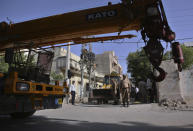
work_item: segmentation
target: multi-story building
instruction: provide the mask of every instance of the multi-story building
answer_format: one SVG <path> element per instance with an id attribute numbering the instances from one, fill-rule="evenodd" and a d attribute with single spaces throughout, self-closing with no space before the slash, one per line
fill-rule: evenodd
<path id="1" fill-rule="evenodd" d="M 102 54 L 97 54 L 96 57 L 95 61 L 96 65 L 96 71 L 100 73 L 107 74 L 112 74 L 110 73 L 115 72 L 119 74 L 122 74 L 122 68 L 120 64 L 119 65 L 118 60 L 117 55 L 116 57 L 114 51 L 107 51 L 109 52 L 105 52 Z"/>
<path id="2" fill-rule="evenodd" d="M 81 74 L 80 61 L 80 57 L 72 53 L 70 53 L 70 69 L 73 75 L 73 78 L 72 76 L 71 81 L 75 81 L 75 85 L 77 94 L 77 96 L 80 96 L 81 90 L 84 97 L 85 96 L 88 89 L 85 87 L 88 87 L 89 80 L 89 76 L 86 69 L 84 69 L 84 75 L 83 84 L 84 86 L 82 90 L 81 87 Z M 65 74 L 66 58 L 67 50 L 63 48 L 55 48 L 54 50 L 55 56 L 52 65 L 52 72 L 60 73 Z M 96 88 L 98 88 L 102 86 L 103 84 L 103 79 L 104 75 L 102 74 L 100 74 L 95 71 L 96 72 L 92 72 L 92 78 L 93 86 Z M 61 81 L 60 83 L 62 83 Z"/>
<path id="3" fill-rule="evenodd" d="M 102 54 L 100 54 L 96 55 L 95 64 L 96 62 L 96 67 L 95 71 L 91 73 L 92 79 L 91 79 L 93 83 L 94 84 L 92 84 L 94 88 L 99 88 L 103 86 L 104 75 L 111 74 L 109 73 L 115 72 L 119 74 L 122 74 L 122 69 L 114 52 L 112 51 L 108 51 L 110 52 L 105 52 Z M 70 69 L 73 75 L 73 76 L 71 79 L 71 81 L 75 81 L 75 85 L 77 94 L 77 98 L 82 94 L 84 98 L 87 94 L 88 96 L 87 90 L 88 92 L 89 77 L 88 73 L 86 69 L 84 69 L 84 75 L 83 84 L 84 86 L 82 90 L 81 85 L 81 74 L 80 59 L 81 61 L 80 57 L 72 53 L 70 53 Z M 55 48 L 54 51 L 55 56 L 54 57 L 52 65 L 52 72 L 60 73 L 64 75 L 65 74 L 66 58 L 67 50 L 63 48 Z M 63 81 L 59 82 L 62 83 L 62 82 Z"/>
<path id="4" fill-rule="evenodd" d="M 193 47 L 193 42 L 184 42 L 183 44 L 187 47 Z"/>

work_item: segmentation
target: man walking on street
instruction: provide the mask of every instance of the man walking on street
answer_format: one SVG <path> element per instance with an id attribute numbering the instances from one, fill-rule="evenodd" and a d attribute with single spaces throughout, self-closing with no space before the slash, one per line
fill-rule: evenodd
<path id="1" fill-rule="evenodd" d="M 118 99 L 117 101 L 118 96 L 117 98 L 118 90 L 118 83 L 116 79 L 112 79 L 112 83 L 111 81 L 112 85 L 112 92 L 115 106 L 117 103 L 118 105 Z"/>
<path id="2" fill-rule="evenodd" d="M 130 91 L 131 85 L 129 79 L 126 79 L 126 75 L 123 75 L 123 79 L 121 83 L 121 91 L 123 104 L 124 108 L 125 106 L 125 102 L 127 104 L 127 108 L 129 106 L 130 96 Z"/>
<path id="3" fill-rule="evenodd" d="M 74 105 L 75 97 L 75 93 L 76 95 L 75 90 L 75 84 L 74 86 L 75 82 L 76 81 L 72 81 L 72 83 L 70 87 L 70 90 L 72 98 L 72 105 Z"/>

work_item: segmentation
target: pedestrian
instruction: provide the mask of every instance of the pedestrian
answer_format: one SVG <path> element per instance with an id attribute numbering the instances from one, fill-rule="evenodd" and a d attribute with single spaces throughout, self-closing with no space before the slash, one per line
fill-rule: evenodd
<path id="1" fill-rule="evenodd" d="M 152 103 L 152 94 L 153 96 L 152 91 L 152 84 L 150 79 L 148 78 L 146 82 L 147 98 L 147 102 L 150 103 L 148 102 Z"/>
<path id="2" fill-rule="evenodd" d="M 116 80 L 114 79 L 111 80 L 112 82 L 111 81 L 112 85 L 113 97 L 116 97 L 117 93 L 117 86 L 118 88 L 117 84 L 118 84 Z"/>
<path id="3" fill-rule="evenodd" d="M 132 84 L 130 94 L 130 103 L 133 103 L 135 101 L 136 93 L 135 88 Z"/>
<path id="4" fill-rule="evenodd" d="M 67 104 L 69 103 L 70 91 L 69 93 L 70 83 L 69 85 L 70 81 L 69 79 L 65 79 L 63 85 L 65 87 L 63 91 L 65 92 L 66 105 Z M 63 100 L 63 102 L 64 102 L 64 101 Z"/>
<path id="5" fill-rule="evenodd" d="M 124 108 L 126 103 L 128 108 L 129 105 L 130 97 L 130 89 L 131 91 L 130 87 L 131 89 L 131 84 L 129 80 L 130 79 L 126 79 L 126 75 L 123 75 L 123 80 L 121 82 L 121 91 L 123 104 Z"/>
<path id="6" fill-rule="evenodd" d="M 147 103 L 147 95 L 146 82 L 145 82 L 142 80 L 140 80 L 138 84 L 139 92 L 139 96 L 140 102 Z"/>
<path id="7" fill-rule="evenodd" d="M 113 105 L 114 104 L 117 105 L 118 103 L 118 94 L 117 96 L 118 92 L 118 83 L 116 79 L 112 79 L 111 81 L 112 85 L 112 94 L 114 101 Z"/>
<path id="8" fill-rule="evenodd" d="M 137 87 L 135 87 L 135 92 L 136 96 L 135 94 L 135 100 L 139 100 L 139 88 Z"/>
<path id="9" fill-rule="evenodd" d="M 83 101 L 82 100 L 82 96 L 83 92 L 82 94 L 83 86 L 81 83 L 81 81 L 78 82 L 79 88 L 78 87 L 79 91 L 79 102 Z"/>
<path id="10" fill-rule="evenodd" d="M 70 86 L 70 90 L 72 98 L 72 105 L 74 105 L 76 92 L 75 91 L 75 81 L 72 81 L 72 84 Z"/>

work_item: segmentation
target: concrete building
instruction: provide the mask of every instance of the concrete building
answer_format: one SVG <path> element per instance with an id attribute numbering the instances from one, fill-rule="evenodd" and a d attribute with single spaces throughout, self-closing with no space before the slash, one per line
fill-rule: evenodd
<path id="1" fill-rule="evenodd" d="M 102 54 L 97 54 L 95 64 L 96 62 L 96 69 L 91 75 L 92 84 L 90 85 L 93 85 L 92 88 L 101 88 L 103 85 L 104 75 L 109 74 L 113 72 L 118 72 L 116 73 L 122 74 L 122 69 L 114 52 L 112 51 L 108 51 L 110 52 L 105 52 Z M 84 77 L 83 81 L 84 85 L 83 89 L 81 89 L 81 74 L 80 61 L 80 57 L 72 53 L 70 53 L 70 69 L 73 75 L 73 76 L 71 79 L 71 81 L 75 81 L 76 93 L 76 98 L 80 98 L 79 97 L 82 91 L 82 97 L 88 97 L 88 91 L 89 77 L 88 73 L 86 69 L 84 69 Z M 52 65 L 52 72 L 54 72 L 58 74 L 65 74 L 66 58 L 67 50 L 63 48 L 55 48 L 54 51 L 54 57 Z M 60 83 L 62 84 L 64 80 L 61 80 Z"/>
<path id="2" fill-rule="evenodd" d="M 112 74 L 110 73 L 115 72 L 119 74 L 122 74 L 122 68 L 121 66 L 118 62 L 118 60 L 117 55 L 116 57 L 114 51 L 107 51 L 109 52 L 105 52 L 102 54 L 97 54 L 96 57 L 95 61 L 96 65 L 96 71 L 103 74 Z"/>
<path id="3" fill-rule="evenodd" d="M 162 103 L 168 106 L 170 105 L 167 104 L 171 104 L 170 106 L 174 106 L 176 108 L 181 108 L 181 106 L 184 107 L 180 104 L 185 102 L 188 105 L 193 105 L 193 69 L 185 70 L 184 70 L 181 72 L 178 71 L 177 63 L 176 65 L 173 61 L 173 60 L 162 61 L 161 67 L 167 72 L 167 75 L 165 79 L 161 82 L 157 83 L 158 98 L 160 103 L 162 104 Z"/>
<path id="4" fill-rule="evenodd" d="M 184 42 L 183 44 L 188 47 L 193 47 L 193 42 Z"/>
<path id="5" fill-rule="evenodd" d="M 88 85 L 89 81 L 89 77 L 86 68 L 84 71 L 84 81 L 83 79 L 84 84 L 84 88 L 81 90 L 81 73 L 80 69 L 81 70 L 79 62 L 80 61 L 80 57 L 72 53 L 70 53 L 70 69 L 73 75 L 73 78 L 72 76 L 71 81 L 75 81 L 76 93 L 77 99 L 80 95 L 80 94 L 82 90 L 83 97 L 85 97 L 89 94 L 87 94 L 88 89 L 86 88 Z M 52 65 L 52 72 L 61 73 L 64 75 L 65 74 L 66 58 L 67 50 L 63 48 L 55 48 L 54 51 L 55 54 L 54 59 Z M 96 88 L 102 87 L 103 83 L 103 80 L 104 74 L 101 74 L 95 71 L 96 72 L 92 72 L 92 81 L 95 89 Z M 59 82 L 62 83 L 62 82 L 63 81 Z"/>

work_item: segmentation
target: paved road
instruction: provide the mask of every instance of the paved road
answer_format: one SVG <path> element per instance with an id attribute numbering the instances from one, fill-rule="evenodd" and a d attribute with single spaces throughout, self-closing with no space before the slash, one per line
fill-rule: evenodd
<path id="1" fill-rule="evenodd" d="M 70 105 L 64 105 L 63 109 L 49 110 L 37 111 L 31 118 L 19 120 L 17 119 L 12 119 L 7 116 L 0 116 L 0 131 L 15 131 L 13 130 L 22 131 L 81 131 L 129 131 L 127 130 L 134 131 L 189 131 L 193 131 L 193 112 L 189 111 L 166 111 L 160 110 L 157 106 L 153 104 L 137 105 L 132 105 L 128 108 L 118 106 L 108 105 L 78 105 L 74 106 Z"/>

